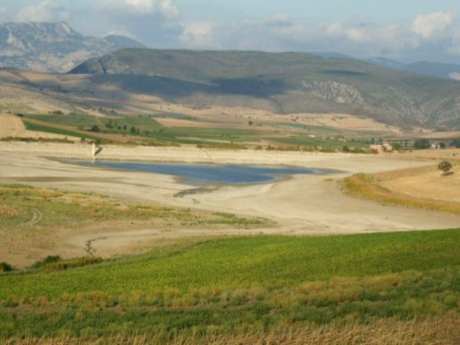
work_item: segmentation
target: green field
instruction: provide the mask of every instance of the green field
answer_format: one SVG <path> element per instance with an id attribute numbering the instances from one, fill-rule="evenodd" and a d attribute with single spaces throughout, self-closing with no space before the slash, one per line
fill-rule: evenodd
<path id="1" fill-rule="evenodd" d="M 43 270 L 4 274 L 0 276 L 0 337 L 55 337 L 64 335 L 74 337 L 95 337 L 113 335 L 135 336 L 141 334 L 160 335 L 164 341 L 179 336 L 196 336 L 253 334 L 283 327 L 297 328 L 326 325 L 351 324 L 363 325 L 384 320 L 405 321 L 446 317 L 453 322 L 458 319 L 460 308 L 460 257 L 458 253 L 460 230 L 321 237 L 297 237 L 263 236 L 221 239 L 192 244 L 183 244 L 156 250 L 147 255 L 104 262 L 96 265 L 56 272 Z"/>
<path id="2" fill-rule="evenodd" d="M 334 152 L 338 151 L 366 153 L 371 142 L 371 135 L 367 133 L 358 133 L 350 131 L 340 134 L 337 130 L 304 126 L 301 126 L 294 131 L 276 127 L 262 130 L 258 130 L 250 127 L 246 128 L 201 128 L 167 127 L 163 126 L 155 120 L 155 116 L 125 116 L 100 118 L 83 114 L 57 115 L 29 115 L 23 118 L 26 129 L 100 141 L 102 143 L 128 143 L 148 145 L 164 145 L 175 146 L 183 144 L 191 144 L 209 148 L 239 149 L 256 148 L 263 148 L 260 144 L 270 142 L 268 149 L 296 150 Z"/>

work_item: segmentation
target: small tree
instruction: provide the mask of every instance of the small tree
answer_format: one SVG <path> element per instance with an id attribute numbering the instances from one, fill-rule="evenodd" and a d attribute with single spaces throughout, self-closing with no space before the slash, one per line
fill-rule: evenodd
<path id="1" fill-rule="evenodd" d="M 442 171 L 442 176 L 447 176 L 452 174 L 453 164 L 448 161 L 443 161 L 438 165 L 438 169 Z"/>
<path id="2" fill-rule="evenodd" d="M 0 273 L 4 273 L 13 271 L 14 270 L 12 266 L 9 264 L 5 262 L 0 262 Z"/>
<path id="3" fill-rule="evenodd" d="M 431 142 L 427 139 L 417 139 L 414 144 L 414 148 L 418 150 L 429 149 L 431 146 Z"/>

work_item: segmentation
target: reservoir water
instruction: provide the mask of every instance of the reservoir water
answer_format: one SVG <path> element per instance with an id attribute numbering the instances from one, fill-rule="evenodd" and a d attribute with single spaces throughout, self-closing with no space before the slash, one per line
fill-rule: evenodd
<path id="1" fill-rule="evenodd" d="M 243 184 L 266 183 L 287 176 L 303 174 L 304 175 L 326 175 L 336 172 L 336 170 L 282 166 L 274 167 L 269 166 L 239 165 L 228 164 L 224 165 L 214 164 L 171 163 L 122 162 L 118 161 L 102 161 L 92 162 L 78 162 L 81 164 L 103 168 L 110 169 L 171 175 L 182 179 L 191 184 L 205 185 L 206 184 Z"/>

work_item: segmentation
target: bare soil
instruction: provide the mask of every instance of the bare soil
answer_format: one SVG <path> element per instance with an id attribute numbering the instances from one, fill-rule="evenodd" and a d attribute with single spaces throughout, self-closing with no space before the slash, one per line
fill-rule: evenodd
<path id="1" fill-rule="evenodd" d="M 277 224 L 273 227 L 251 230 L 227 228 L 180 229 L 172 226 L 165 230 L 143 224 L 113 224 L 103 228 L 95 226 L 75 232 L 63 232 L 62 236 L 45 235 L 53 239 L 53 248 L 61 254 L 81 255 L 87 241 L 92 241 L 98 253 L 103 256 L 121 255 L 135 252 L 165 241 L 189 237 L 201 237 L 261 233 L 302 235 L 315 234 L 319 235 L 457 228 L 460 224 L 460 216 L 424 210 L 387 206 L 371 201 L 358 199 L 345 195 L 341 190 L 339 182 L 342 178 L 359 172 L 368 173 L 432 166 L 434 162 L 395 155 L 363 155 L 257 151 L 203 150 L 194 147 L 170 148 L 105 146 L 100 159 L 190 162 L 198 162 L 285 165 L 338 169 L 342 172 L 329 176 L 298 176 L 268 184 L 241 186 L 226 186 L 196 194 L 182 193 L 195 187 L 181 182 L 169 176 L 154 174 L 105 170 L 69 164 L 49 159 L 49 157 L 91 159 L 91 145 L 76 144 L 0 143 L 0 183 L 20 183 L 37 186 L 56 188 L 69 191 L 90 192 L 108 195 L 124 201 L 150 202 L 160 204 L 267 218 Z M 44 245 L 44 249 L 30 248 L 31 256 L 35 252 L 41 255 L 49 248 Z M 426 187 L 424 193 L 437 193 L 439 187 Z M 429 174 L 420 178 L 428 185 L 433 177 Z M 395 188 L 411 184 L 402 179 Z"/>

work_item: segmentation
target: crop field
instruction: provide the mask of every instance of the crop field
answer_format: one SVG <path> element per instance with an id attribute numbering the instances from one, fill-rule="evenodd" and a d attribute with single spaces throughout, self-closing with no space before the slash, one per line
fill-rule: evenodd
<path id="1" fill-rule="evenodd" d="M 343 136 L 333 129 L 321 129 L 305 126 L 295 127 L 289 130 L 270 126 L 258 127 L 247 125 L 240 128 L 172 127 L 163 126 L 155 120 L 155 116 L 125 116 L 100 118 L 82 114 L 72 114 L 70 115 L 30 115 L 22 117 L 27 129 L 88 139 L 97 140 L 103 143 L 121 143 L 151 145 L 162 145 L 175 146 L 183 144 L 190 144 L 213 148 L 228 148 L 243 149 L 251 147 L 261 147 L 268 144 L 271 149 L 303 150 L 312 151 L 340 151 L 364 153 L 368 151 L 370 140 L 369 134 L 351 132 Z M 311 133 L 317 133 L 311 137 Z M 366 138 L 362 139 L 363 134 Z"/>
<path id="2" fill-rule="evenodd" d="M 69 343 L 81 341 L 88 343 L 103 336 L 106 342 L 113 337 L 124 337 L 125 343 L 154 344 L 228 344 L 239 339 L 241 344 L 254 344 L 250 340 L 272 337 L 272 344 L 302 344 L 308 340 L 333 338 L 344 331 L 350 338 L 348 344 L 372 343 L 365 340 L 380 339 L 376 344 L 455 344 L 459 338 L 460 288 L 460 257 L 458 253 L 460 230 L 434 231 L 323 237 L 299 237 L 261 236 L 206 240 L 194 244 L 183 243 L 155 250 L 145 255 L 108 261 L 74 269 L 47 270 L 46 265 L 24 271 L 0 275 L 0 337 L 11 342 L 15 339 L 48 339 L 50 343 L 66 338 Z M 362 338 L 368 326 L 368 338 Z"/>

